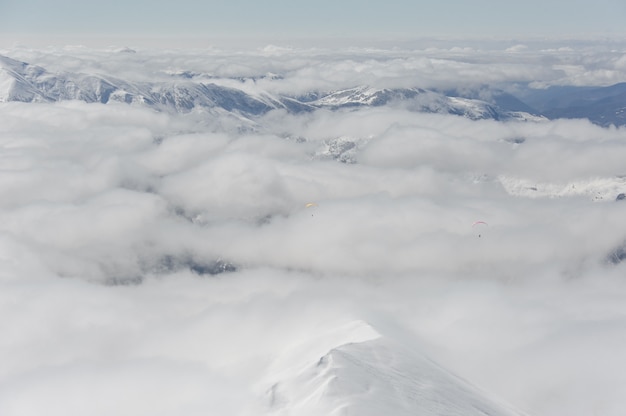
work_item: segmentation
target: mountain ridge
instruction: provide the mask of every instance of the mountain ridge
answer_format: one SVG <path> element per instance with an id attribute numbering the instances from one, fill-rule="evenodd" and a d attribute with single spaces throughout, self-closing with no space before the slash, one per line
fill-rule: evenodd
<path id="1" fill-rule="evenodd" d="M 298 345 L 286 361 L 283 355 L 273 370 L 274 375 L 266 392 L 270 414 L 277 416 L 296 415 L 318 415 L 322 414 L 371 416 L 388 415 L 406 416 L 418 414 L 425 416 L 525 416 L 522 412 L 505 403 L 441 366 L 419 352 L 408 348 L 394 339 L 380 333 L 368 323 L 359 320 L 319 333 Z"/>
<path id="2" fill-rule="evenodd" d="M 583 118 L 601 126 L 626 126 L 626 82 L 606 87 L 551 87 L 541 90 L 523 86 L 516 95 L 484 85 L 474 90 L 431 90 L 418 87 L 389 88 L 359 85 L 328 91 L 313 90 L 294 95 L 264 91 L 251 92 L 243 85 L 250 82 L 255 86 L 260 79 L 270 82 L 284 80 L 283 76 L 277 74 L 248 78 L 242 77 L 222 78 L 185 71 L 178 71 L 159 81 L 130 81 L 117 77 L 99 74 L 64 72 L 51 72 L 42 67 L 0 55 L 0 102 L 54 102 L 70 100 L 107 104 L 113 102 L 147 106 L 158 111 L 185 113 L 197 110 L 221 110 L 252 119 L 276 109 L 298 114 L 322 109 L 333 111 L 345 109 L 399 105 L 413 112 L 449 114 L 476 120 L 488 119 L 500 121 L 512 120 L 531 121 L 565 118 Z M 241 82 L 242 88 L 236 87 Z"/>
<path id="3" fill-rule="evenodd" d="M 362 107 L 376 107 L 401 103 L 406 104 L 411 111 L 460 115 L 472 119 L 518 120 L 535 119 L 539 116 L 520 112 L 504 110 L 496 105 L 472 98 L 450 97 L 438 92 L 416 88 L 376 88 L 368 86 L 360 86 L 322 93 L 313 92 L 299 96 L 279 95 L 266 92 L 252 94 L 240 89 L 221 85 L 211 82 L 198 82 L 185 75 L 180 79 L 171 81 L 131 82 L 118 78 L 100 75 L 76 73 L 51 73 L 43 68 L 0 55 L 0 101 L 49 102 L 68 100 L 80 100 L 90 103 L 99 102 L 104 104 L 115 102 L 148 106 L 161 111 L 170 111 L 180 113 L 190 112 L 197 108 L 219 108 L 229 112 L 235 112 L 250 118 L 262 115 L 272 110 L 281 109 L 293 113 L 298 113 L 324 109 L 332 110 Z"/>

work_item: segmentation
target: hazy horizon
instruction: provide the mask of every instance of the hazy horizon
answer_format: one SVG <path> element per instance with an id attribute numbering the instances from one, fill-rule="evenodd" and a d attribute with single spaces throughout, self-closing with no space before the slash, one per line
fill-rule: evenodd
<path id="1" fill-rule="evenodd" d="M 91 1 L 61 0 L 4 0 L 0 5 L 0 32 L 2 36 L 23 35 L 61 36 L 78 40 L 85 36 L 162 37 L 212 38 L 267 37 L 287 40 L 291 38 L 410 38 L 451 36 L 459 38 L 487 37 L 502 38 L 566 36 L 571 37 L 603 36 L 608 38 L 626 36 L 623 21 L 626 16 L 626 6 L 620 0 L 600 0 L 592 3 L 564 1 L 543 2 L 533 0 L 520 4 L 494 3 L 486 0 L 467 2 L 457 0 L 441 3 L 399 0 L 369 2 L 365 5 L 355 1 L 332 2 L 324 0 L 315 2 L 275 0 L 261 3 L 248 0 L 233 2 L 182 0 L 174 3 L 162 1 L 112 1 L 105 4 Z"/>

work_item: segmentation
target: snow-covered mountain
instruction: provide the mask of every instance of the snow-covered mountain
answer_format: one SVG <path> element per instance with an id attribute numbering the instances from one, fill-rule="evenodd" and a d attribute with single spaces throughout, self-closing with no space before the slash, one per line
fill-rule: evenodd
<path id="1" fill-rule="evenodd" d="M 41 67 L 12 59 L 5 56 L 0 56 L 0 102 L 14 101 L 29 102 L 51 102 L 69 100 L 104 103 L 115 102 L 149 106 L 159 110 L 179 112 L 188 112 L 198 108 L 207 109 L 219 109 L 249 117 L 261 115 L 275 109 L 283 109 L 294 113 L 322 108 L 333 109 L 369 106 L 380 106 L 401 103 L 413 111 L 459 115 L 473 119 L 519 119 L 523 120 L 537 117 L 524 112 L 504 110 L 496 105 L 476 99 L 448 96 L 442 93 L 416 88 L 376 88 L 364 86 L 329 92 L 313 92 L 295 97 L 264 92 L 253 94 L 242 90 L 213 83 L 196 81 L 185 72 L 174 74 L 174 81 L 142 82 L 132 82 L 117 78 L 100 75 L 76 73 L 52 73 Z"/>
<path id="2" fill-rule="evenodd" d="M 261 114 L 275 108 L 283 107 L 280 102 L 254 97 L 239 90 L 211 84 L 197 83 L 190 81 L 163 83 L 135 83 L 115 78 L 97 75 L 65 73 L 56 74 L 47 71 L 43 68 L 0 56 L 1 71 L 0 80 L 0 101 L 49 102 L 68 100 L 81 100 L 89 103 L 98 102 L 102 103 L 121 102 L 132 104 L 141 104 L 164 110 L 171 110 L 177 112 L 185 112 L 197 107 L 214 108 L 221 108 L 228 111 L 236 110 L 244 114 Z"/>
<path id="3" fill-rule="evenodd" d="M 435 416 L 523 416 L 520 412 L 492 397 L 487 393 L 445 369 L 418 352 L 407 348 L 393 339 L 379 333 L 375 328 L 363 321 L 354 321 L 314 336 L 309 341 L 290 347 L 289 352 L 282 355 L 272 368 L 276 377 L 266 392 L 270 414 L 275 416 L 342 415 L 378 416 L 383 415 L 406 416 L 412 415 Z"/>
<path id="4" fill-rule="evenodd" d="M 519 112 L 504 110 L 496 105 L 491 104 L 481 100 L 469 98 L 463 98 L 456 96 L 448 96 L 438 92 L 417 88 L 398 88 L 394 89 L 384 88 L 380 89 L 367 86 L 361 86 L 353 88 L 336 91 L 321 95 L 315 99 L 306 103 L 316 107 L 320 107 L 336 109 L 345 107 L 382 106 L 401 102 L 407 104 L 408 108 L 418 112 L 451 114 L 463 116 L 472 119 L 493 119 L 497 120 L 512 119 L 521 119 L 532 118 L 530 114 L 524 115 Z"/>

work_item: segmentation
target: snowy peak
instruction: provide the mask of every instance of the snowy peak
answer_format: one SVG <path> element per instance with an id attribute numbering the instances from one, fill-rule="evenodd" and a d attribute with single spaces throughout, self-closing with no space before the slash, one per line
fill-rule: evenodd
<path id="1" fill-rule="evenodd" d="M 30 81 L 30 79 L 38 77 L 46 72 L 40 67 L 32 65 L 0 55 L 0 102 L 17 101 L 27 102 L 48 101 L 50 100 L 34 85 Z"/>
<path id="2" fill-rule="evenodd" d="M 26 63 L 19 61 L 13 59 L 2 55 L 0 55 L 0 69 L 7 71 L 11 71 L 18 74 L 23 72 L 24 68 L 28 65 Z"/>
<path id="3" fill-rule="evenodd" d="M 14 60 L 0 55 L 1 76 L 0 81 L 0 101 L 43 102 L 51 102 L 65 100 L 80 100 L 88 102 L 108 102 L 111 93 L 116 90 L 116 86 L 102 78 L 97 76 L 80 74 L 56 74 L 50 73 L 41 67 Z"/>
<path id="4" fill-rule="evenodd" d="M 319 338 L 311 340 L 309 344 L 310 352 L 331 344 L 334 336 L 336 345 L 315 358 L 306 352 L 307 343 L 299 345 L 297 354 L 292 355 L 301 359 L 293 361 L 276 374 L 278 378 L 267 391 L 268 403 L 272 415 L 345 415 L 378 416 L 383 415 L 406 416 L 420 415 L 427 416 L 521 416 L 522 414 L 441 367 L 427 358 L 380 334 L 366 323 L 359 321 L 344 326 L 343 330 L 332 331 Z"/>

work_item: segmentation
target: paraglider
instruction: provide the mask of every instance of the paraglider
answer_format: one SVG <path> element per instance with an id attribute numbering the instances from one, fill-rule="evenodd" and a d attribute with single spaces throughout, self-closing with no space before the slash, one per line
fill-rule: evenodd
<path id="1" fill-rule="evenodd" d="M 310 202 L 306 204 L 305 205 L 305 209 L 317 208 L 318 206 L 318 204 L 314 202 Z M 311 215 L 312 216 L 314 216 L 312 212 Z"/>
<path id="2" fill-rule="evenodd" d="M 472 227 L 480 227 L 489 225 L 484 221 L 482 221 L 478 220 L 480 221 L 475 221 L 472 225 Z M 479 239 L 481 237 L 481 233 L 479 233 L 478 235 Z"/>

